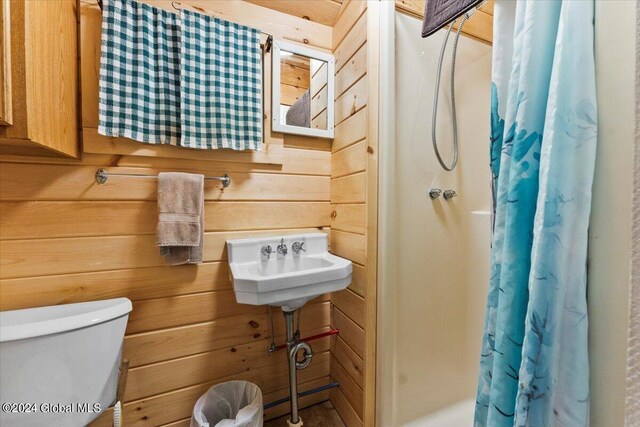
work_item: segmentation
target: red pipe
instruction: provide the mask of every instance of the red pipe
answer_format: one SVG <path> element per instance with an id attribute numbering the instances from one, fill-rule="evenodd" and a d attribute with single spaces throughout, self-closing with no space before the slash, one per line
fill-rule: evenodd
<path id="1" fill-rule="evenodd" d="M 339 334 L 339 329 L 330 329 L 329 331 L 315 335 L 301 339 L 301 341 L 310 341 L 314 340 L 328 336 L 335 335 Z M 287 343 L 279 345 L 276 348 L 278 351 L 287 347 Z"/>

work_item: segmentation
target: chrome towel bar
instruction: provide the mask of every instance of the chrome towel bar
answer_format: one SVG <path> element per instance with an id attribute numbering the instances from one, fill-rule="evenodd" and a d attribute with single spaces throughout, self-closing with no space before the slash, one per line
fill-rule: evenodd
<path id="1" fill-rule="evenodd" d="M 157 179 L 157 175 L 140 174 L 130 173 L 119 173 L 107 172 L 105 169 L 101 168 L 96 171 L 95 179 L 98 184 L 105 184 L 110 176 L 132 177 L 143 178 L 150 178 Z M 205 176 L 204 179 L 207 180 L 217 180 L 221 182 L 224 188 L 230 187 L 231 179 L 228 174 L 221 176 L 211 176 L 213 177 Z"/>

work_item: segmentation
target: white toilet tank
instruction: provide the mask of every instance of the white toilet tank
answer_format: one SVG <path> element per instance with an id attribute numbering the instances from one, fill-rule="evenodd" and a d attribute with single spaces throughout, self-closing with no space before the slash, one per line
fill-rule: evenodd
<path id="1" fill-rule="evenodd" d="M 0 413 L 0 423 L 3 427 L 20 426 L 43 426 L 78 427 L 85 426 L 115 402 L 124 333 L 132 303 L 127 297 L 107 300 L 0 312 L 0 402 L 2 406 Z"/>

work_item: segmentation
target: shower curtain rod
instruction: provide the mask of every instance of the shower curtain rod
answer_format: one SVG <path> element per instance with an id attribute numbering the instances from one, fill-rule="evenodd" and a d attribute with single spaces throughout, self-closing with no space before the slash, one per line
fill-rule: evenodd
<path id="1" fill-rule="evenodd" d="M 262 35 L 266 36 L 266 40 L 264 45 L 266 52 L 270 52 L 273 40 L 273 36 L 271 34 L 261 31 Z M 171 6 L 178 11 L 182 9 L 175 6 L 177 5 L 182 6 L 181 2 L 173 1 L 172 0 Z M 97 3 L 101 11 L 103 11 L 103 0 L 97 0 Z M 207 13 L 204 9 L 194 6 L 190 6 L 202 13 Z"/>

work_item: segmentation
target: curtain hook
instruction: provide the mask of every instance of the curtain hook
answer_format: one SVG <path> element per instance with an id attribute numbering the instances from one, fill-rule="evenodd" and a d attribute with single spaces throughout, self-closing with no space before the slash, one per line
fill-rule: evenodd
<path id="1" fill-rule="evenodd" d="M 270 52 L 271 50 L 273 40 L 273 36 L 272 35 L 268 35 L 265 44 L 265 50 L 266 52 Z"/>
<path id="2" fill-rule="evenodd" d="M 174 5 L 176 4 L 180 5 L 182 4 L 176 1 L 172 1 L 171 4 L 174 9 L 179 11 L 182 10 Z"/>

